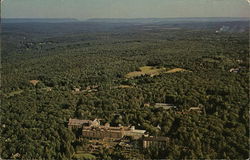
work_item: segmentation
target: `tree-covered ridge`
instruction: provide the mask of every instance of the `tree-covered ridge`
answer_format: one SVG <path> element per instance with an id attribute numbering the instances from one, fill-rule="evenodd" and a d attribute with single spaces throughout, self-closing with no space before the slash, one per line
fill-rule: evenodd
<path id="1" fill-rule="evenodd" d="M 205 29 L 196 30 L 197 24 L 185 24 L 192 29 L 183 28 L 176 30 L 145 30 L 138 27 L 124 26 L 111 26 L 103 25 L 104 29 L 90 32 L 74 29 L 71 34 L 67 32 L 58 34 L 47 33 L 34 31 L 22 31 L 22 25 L 13 30 L 13 26 L 4 28 L 2 44 L 2 72 L 1 143 L 1 157 L 29 159 L 33 158 L 54 159 L 66 159 L 71 158 L 76 149 L 74 144 L 77 138 L 72 131 L 68 130 L 66 124 L 70 117 L 85 119 L 102 118 L 113 125 L 133 125 L 137 128 L 146 129 L 151 135 L 166 136 L 171 138 L 170 144 L 163 151 L 159 150 L 144 151 L 137 155 L 146 158 L 165 158 L 176 159 L 193 158 L 197 159 L 204 158 L 219 158 L 241 159 L 248 158 L 249 122 L 248 106 L 249 100 L 249 45 L 248 32 L 227 32 L 215 33 L 216 26 L 226 25 L 216 23 Z M 179 72 L 159 75 L 152 77 L 146 75 L 129 79 L 124 76 L 128 73 L 135 71 L 140 67 L 146 65 L 158 67 L 172 68 L 184 68 L 192 72 Z M 127 158 L 118 151 L 110 152 L 102 151 L 96 156 L 100 158 Z M 144 104 L 167 103 L 177 105 L 177 110 L 165 110 Z M 206 115 L 187 111 L 190 107 L 196 107 L 200 105 L 205 106 Z M 90 86 L 96 86 L 97 91 L 89 91 Z M 233 68 L 239 68 L 238 72 L 229 72 Z M 29 80 L 38 80 L 37 84 L 32 84 Z M 79 94 L 74 92 L 75 88 L 79 88 Z M 126 85 L 131 87 L 116 87 L 114 86 Z M 91 28 L 89 22 L 84 28 Z M 159 26 L 163 28 L 167 26 Z"/>

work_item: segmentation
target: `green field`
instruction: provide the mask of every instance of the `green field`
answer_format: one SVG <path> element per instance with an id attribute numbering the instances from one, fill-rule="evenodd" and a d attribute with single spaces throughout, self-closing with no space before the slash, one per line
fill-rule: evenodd
<path id="1" fill-rule="evenodd" d="M 125 75 L 126 78 L 132 78 L 145 75 L 154 76 L 158 75 L 165 72 L 167 70 L 163 67 L 159 68 L 151 66 L 144 66 L 139 68 L 140 70 L 141 71 L 137 71 L 131 72 Z"/>
<path id="2" fill-rule="evenodd" d="M 146 75 L 148 75 L 152 77 L 155 76 L 165 73 L 170 73 L 181 72 L 188 71 L 186 70 L 181 68 L 167 69 L 164 67 L 160 67 L 148 66 L 144 66 L 139 68 L 140 71 L 129 72 L 129 73 L 125 75 L 125 78 L 132 78 L 141 76 Z"/>

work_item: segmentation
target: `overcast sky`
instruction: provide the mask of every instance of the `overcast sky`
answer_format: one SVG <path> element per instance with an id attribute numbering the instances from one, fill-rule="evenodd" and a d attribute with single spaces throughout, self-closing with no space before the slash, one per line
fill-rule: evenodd
<path id="1" fill-rule="evenodd" d="M 7 18 L 76 18 L 81 20 L 91 18 L 157 18 L 180 17 L 249 17 L 250 6 L 246 0 L 4 0 L 1 4 L 1 9 L 2 17 Z"/>

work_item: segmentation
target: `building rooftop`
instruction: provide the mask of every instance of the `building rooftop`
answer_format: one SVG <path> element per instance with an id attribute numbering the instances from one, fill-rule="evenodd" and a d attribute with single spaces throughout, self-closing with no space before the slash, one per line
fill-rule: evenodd
<path id="1" fill-rule="evenodd" d="M 147 131 L 145 130 L 140 130 L 137 129 L 130 131 L 134 133 L 139 133 L 143 134 Z"/>

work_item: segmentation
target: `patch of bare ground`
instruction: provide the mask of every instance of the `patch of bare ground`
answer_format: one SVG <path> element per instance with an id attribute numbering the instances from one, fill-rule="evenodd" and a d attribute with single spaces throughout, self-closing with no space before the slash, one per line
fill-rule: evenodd
<path id="1" fill-rule="evenodd" d="M 40 81 L 38 80 L 31 80 L 29 81 L 32 85 L 36 86 L 34 85 L 38 85 L 36 84 Z"/>

